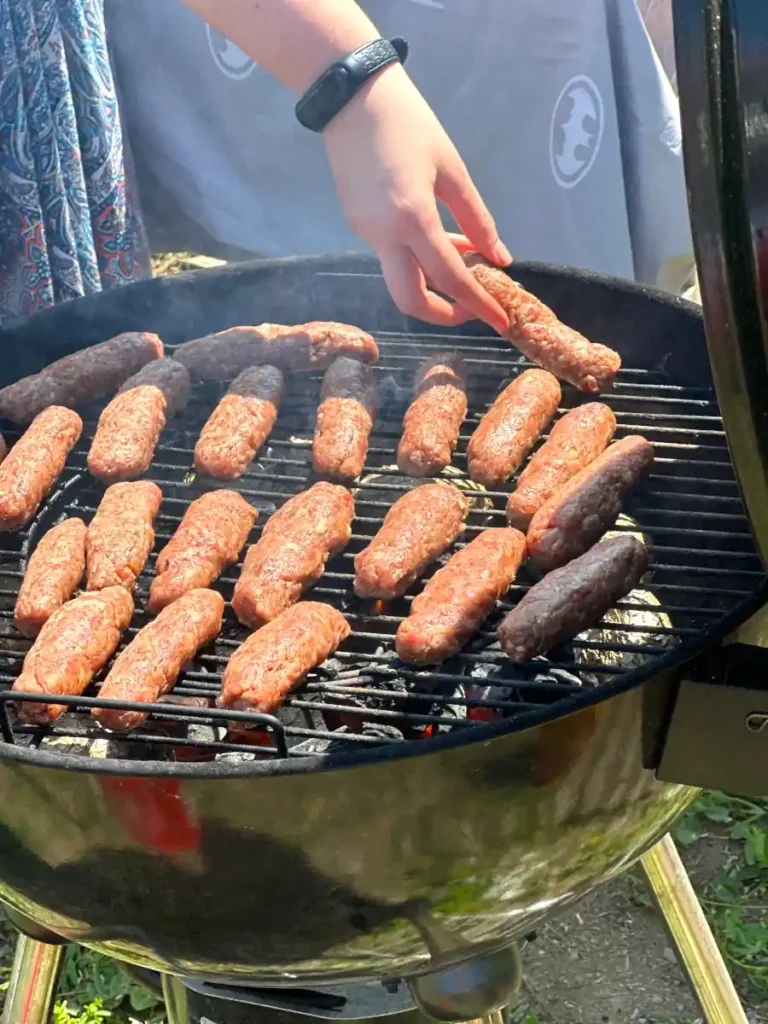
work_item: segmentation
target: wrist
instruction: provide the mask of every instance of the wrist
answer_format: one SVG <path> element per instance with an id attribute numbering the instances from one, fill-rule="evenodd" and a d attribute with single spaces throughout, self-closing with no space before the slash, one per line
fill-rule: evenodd
<path id="1" fill-rule="evenodd" d="M 408 56 L 408 44 L 401 38 L 385 39 L 380 37 L 372 42 L 349 53 L 326 69 L 301 97 L 296 105 L 295 114 L 298 120 L 306 129 L 322 133 L 361 94 L 370 91 L 370 83 L 389 67 L 402 64 Z"/>

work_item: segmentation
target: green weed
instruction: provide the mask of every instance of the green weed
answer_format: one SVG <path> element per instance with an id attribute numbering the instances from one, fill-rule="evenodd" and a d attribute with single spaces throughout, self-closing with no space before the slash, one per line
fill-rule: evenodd
<path id="1" fill-rule="evenodd" d="M 59 999 L 66 1007 L 62 1012 L 71 1014 L 70 1005 L 81 1008 L 74 1021 L 65 1018 L 53 1024 L 97 1024 L 117 1011 L 123 1011 L 117 1015 L 125 1019 L 125 1014 L 139 1014 L 144 1020 L 154 1022 L 158 1020 L 161 1013 L 159 1000 L 152 992 L 134 982 L 113 960 L 85 948 L 77 946 L 69 946 L 65 953 L 58 993 Z M 90 1013 L 98 1016 L 81 1019 L 82 1013 Z"/>
<path id="2" fill-rule="evenodd" d="M 730 968 L 739 982 L 761 1000 L 768 999 L 768 799 L 745 799 L 710 791 L 702 795 L 677 826 L 674 837 L 681 845 L 691 845 L 706 836 L 725 845 L 722 867 L 699 895 L 703 907 Z"/>

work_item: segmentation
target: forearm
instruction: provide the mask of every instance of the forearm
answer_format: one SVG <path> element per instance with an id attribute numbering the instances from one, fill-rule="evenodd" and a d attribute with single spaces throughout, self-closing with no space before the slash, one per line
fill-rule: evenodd
<path id="1" fill-rule="evenodd" d="M 372 23 L 354 0 L 183 0 L 184 4 L 197 13 L 214 28 L 226 36 L 258 63 L 295 93 L 300 94 L 333 62 L 358 47 L 377 38 L 379 34 Z"/>

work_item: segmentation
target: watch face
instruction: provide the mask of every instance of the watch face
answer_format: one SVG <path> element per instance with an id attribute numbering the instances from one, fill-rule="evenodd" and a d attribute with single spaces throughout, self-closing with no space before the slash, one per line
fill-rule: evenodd
<path id="1" fill-rule="evenodd" d="M 349 72 L 342 66 L 334 65 L 322 82 L 322 102 L 324 107 L 336 111 L 339 105 L 347 101 L 349 96 L 350 78 Z"/>

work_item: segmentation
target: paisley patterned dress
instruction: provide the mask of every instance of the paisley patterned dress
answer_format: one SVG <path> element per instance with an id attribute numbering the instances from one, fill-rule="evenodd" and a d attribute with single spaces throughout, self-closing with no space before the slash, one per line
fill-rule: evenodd
<path id="1" fill-rule="evenodd" d="M 0 322 L 33 312 L 52 303 L 149 276 L 149 262 L 145 239 L 126 176 L 126 164 L 115 86 L 109 61 L 103 14 L 103 0 L 0 0 Z"/>

